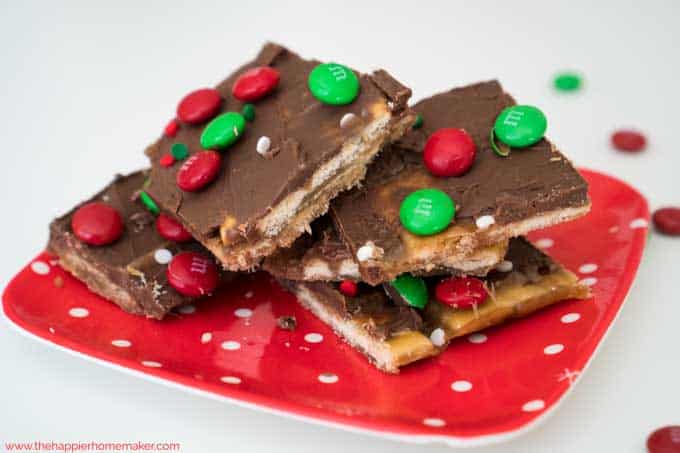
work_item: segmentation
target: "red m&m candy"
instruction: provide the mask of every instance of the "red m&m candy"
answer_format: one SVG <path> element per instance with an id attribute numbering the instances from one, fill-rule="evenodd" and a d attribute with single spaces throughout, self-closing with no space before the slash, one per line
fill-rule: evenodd
<path id="1" fill-rule="evenodd" d="M 120 215 L 117 210 L 102 202 L 92 202 L 83 205 L 76 210 L 71 220 L 71 228 L 75 235 L 82 241 L 88 244 L 97 246 L 109 244 L 117 240 L 121 235 L 123 231 L 123 223 Z"/>
<path id="2" fill-rule="evenodd" d="M 653 214 L 652 219 L 656 229 L 661 233 L 674 236 L 680 235 L 680 207 L 667 207 L 656 210 Z"/>
<path id="3" fill-rule="evenodd" d="M 342 294 L 349 297 L 355 297 L 358 293 L 358 286 L 356 282 L 349 280 L 344 280 L 339 284 L 339 289 Z"/>
<path id="4" fill-rule="evenodd" d="M 164 129 L 164 134 L 169 137 L 175 137 L 179 128 L 179 124 L 174 118 L 168 122 Z"/>
<path id="5" fill-rule="evenodd" d="M 665 426 L 667 427 L 660 428 L 653 432 L 647 439 L 647 449 L 649 453 L 680 453 L 680 426 Z"/>
<path id="6" fill-rule="evenodd" d="M 275 89 L 279 82 L 280 78 L 279 72 L 275 69 L 268 66 L 261 66 L 249 70 L 244 73 L 237 79 L 232 88 L 232 93 L 235 98 L 245 102 L 252 102 L 260 99 Z"/>
<path id="7" fill-rule="evenodd" d="M 192 92 L 185 96 L 180 102 L 177 108 L 177 116 L 183 122 L 190 124 L 200 124 L 214 117 L 218 112 L 222 102 L 222 98 L 217 90 L 210 88 L 204 88 Z"/>
<path id="8" fill-rule="evenodd" d="M 438 301 L 454 308 L 467 309 L 478 305 L 484 302 L 489 295 L 481 280 L 473 277 L 453 277 L 441 281 L 435 288 L 435 296 Z"/>
<path id="9" fill-rule="evenodd" d="M 619 130 L 612 134 L 611 139 L 612 145 L 618 150 L 628 152 L 637 152 L 643 150 L 646 145 L 646 140 L 645 136 L 638 132 L 633 130 Z"/>
<path id="10" fill-rule="evenodd" d="M 213 260 L 205 256 L 195 252 L 182 252 L 175 255 L 167 266 L 166 274 L 169 284 L 180 293 L 186 296 L 193 297 L 199 297 L 210 293 L 216 288 L 218 280 L 218 272 Z"/>
<path id="11" fill-rule="evenodd" d="M 202 151 L 195 154 L 185 161 L 179 170 L 176 176 L 176 181 L 179 188 L 187 192 L 194 192 L 200 190 L 215 179 L 219 172 L 221 163 L 221 156 L 215 151 Z"/>
<path id="12" fill-rule="evenodd" d="M 175 162 L 175 158 L 170 154 L 164 154 L 159 160 L 160 165 L 167 168 L 168 167 L 172 166 Z"/>
<path id="13" fill-rule="evenodd" d="M 475 160 L 476 152 L 476 146 L 469 134 L 462 129 L 448 128 L 443 128 L 433 133 L 426 142 L 423 152 L 423 156 L 424 164 L 433 175 L 440 177 L 460 176 L 466 173 L 470 168 Z"/>
<path id="14" fill-rule="evenodd" d="M 177 221 L 169 216 L 161 213 L 156 220 L 156 228 L 161 237 L 168 240 L 178 242 L 185 242 L 193 239 L 192 235 Z"/>

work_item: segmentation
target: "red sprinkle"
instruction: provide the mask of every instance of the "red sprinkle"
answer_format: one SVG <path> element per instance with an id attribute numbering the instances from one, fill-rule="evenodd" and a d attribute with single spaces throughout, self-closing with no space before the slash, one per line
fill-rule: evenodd
<path id="1" fill-rule="evenodd" d="M 193 192 L 200 190 L 214 180 L 217 176 L 219 172 L 221 164 L 221 156 L 216 151 L 210 150 L 208 151 L 202 151 L 195 154 L 185 161 L 179 170 L 176 176 L 176 180 L 178 187 L 184 191 Z"/>
<path id="2" fill-rule="evenodd" d="M 109 244 L 117 240 L 121 235 L 123 231 L 123 223 L 120 215 L 117 210 L 105 203 L 101 202 L 92 202 L 83 205 L 76 210 L 71 220 L 71 227 L 75 235 L 82 241 L 88 244 L 99 246 Z"/>
<path id="3" fill-rule="evenodd" d="M 656 229 L 660 232 L 667 235 L 677 236 L 680 235 L 680 207 L 667 207 L 656 210 L 653 214 L 652 219 Z"/>
<path id="4" fill-rule="evenodd" d="M 185 242 L 193 239 L 192 235 L 178 222 L 166 214 L 160 213 L 156 220 L 156 228 L 161 237 L 168 240 L 178 242 Z"/>
<path id="5" fill-rule="evenodd" d="M 633 130 L 618 130 L 612 134 L 611 139 L 612 146 L 618 150 L 626 152 L 638 152 L 643 150 L 646 146 L 646 140 L 645 136 L 638 132 Z"/>
<path id="6" fill-rule="evenodd" d="M 489 295 L 481 280 L 473 277 L 453 277 L 440 281 L 435 288 L 435 294 L 437 301 L 455 308 L 465 309 L 477 306 L 484 302 Z"/>
<path id="7" fill-rule="evenodd" d="M 668 426 L 660 428 L 653 432 L 647 439 L 647 449 L 649 453 L 680 453 L 680 426 Z"/>
<path id="8" fill-rule="evenodd" d="M 160 165 L 167 168 L 168 167 L 172 166 L 175 162 L 175 158 L 170 154 L 166 154 L 161 157 L 159 161 Z"/>
<path id="9" fill-rule="evenodd" d="M 423 152 L 423 156 L 424 164 L 433 175 L 440 177 L 460 176 L 466 173 L 470 168 L 475 160 L 476 152 L 476 146 L 472 139 L 467 132 L 461 129 L 449 128 L 444 128 L 436 131 L 430 136 L 425 145 Z"/>
<path id="10" fill-rule="evenodd" d="M 176 119 L 171 119 L 165 127 L 164 130 L 164 134 L 169 137 L 175 137 L 179 128 L 179 124 Z"/>
<path id="11" fill-rule="evenodd" d="M 222 103 L 222 98 L 217 90 L 210 88 L 204 88 L 192 92 L 185 96 L 180 102 L 177 108 L 177 116 L 183 122 L 190 124 L 200 124 L 214 117 L 218 112 Z"/>
<path id="12" fill-rule="evenodd" d="M 279 82 L 280 78 L 279 72 L 275 69 L 268 66 L 261 66 L 249 70 L 244 73 L 237 79 L 232 88 L 232 93 L 235 98 L 245 102 L 252 102 L 260 99 L 275 89 Z"/>
<path id="13" fill-rule="evenodd" d="M 339 288 L 340 292 L 346 296 L 351 297 L 355 297 L 358 293 L 358 286 L 356 282 L 349 280 L 344 280 L 340 283 Z"/>
<path id="14" fill-rule="evenodd" d="M 174 256 L 167 267 L 166 274 L 169 284 L 180 293 L 186 296 L 193 297 L 198 297 L 206 295 L 210 293 L 216 288 L 218 280 L 218 272 L 213 260 L 195 252 L 181 252 Z"/>

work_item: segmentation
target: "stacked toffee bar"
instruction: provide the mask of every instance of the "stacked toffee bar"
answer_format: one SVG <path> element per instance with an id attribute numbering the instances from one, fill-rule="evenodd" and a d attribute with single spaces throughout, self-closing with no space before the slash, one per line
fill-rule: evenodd
<path id="1" fill-rule="evenodd" d="M 579 217 L 590 210 L 586 183 L 562 154 L 544 137 L 545 117 L 532 106 L 520 106 L 494 81 L 451 90 L 408 107 L 411 91 L 382 69 L 366 76 L 340 64 L 306 60 L 278 45 L 267 43 L 252 62 L 246 64 L 214 88 L 197 89 L 180 100 L 176 115 L 159 139 L 146 150 L 152 168 L 116 180 L 102 192 L 52 223 L 49 247 L 65 268 L 95 291 L 127 311 L 159 319 L 175 307 L 211 294 L 239 273 L 262 268 L 276 277 L 300 302 L 383 371 L 395 373 L 406 364 L 441 353 L 452 339 L 529 313 L 563 299 L 589 296 L 574 275 L 521 237 L 530 231 Z"/>

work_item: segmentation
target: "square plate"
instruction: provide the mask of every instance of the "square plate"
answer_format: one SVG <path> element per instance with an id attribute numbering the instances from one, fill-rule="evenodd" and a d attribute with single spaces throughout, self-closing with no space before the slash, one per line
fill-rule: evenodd
<path id="1" fill-rule="evenodd" d="M 41 253 L 13 279 L 3 294 L 4 314 L 20 331 L 56 347 L 109 366 L 202 395 L 311 422 L 412 442 L 440 441 L 457 446 L 497 442 L 525 432 L 552 413 L 586 367 L 623 304 L 639 264 L 646 239 L 649 213 L 645 198 L 625 183 L 600 173 L 585 170 L 581 172 L 589 182 L 593 208 L 587 217 L 529 235 L 531 239 L 593 287 L 593 299 L 564 301 L 526 318 L 454 341 L 443 355 L 405 368 L 399 376 L 386 375 L 368 364 L 364 357 L 343 342 L 264 273 L 246 275 L 206 301 L 182 309 L 160 322 L 129 315 L 87 290 L 85 286 L 61 269 L 49 255 Z M 298 325 L 294 332 L 277 327 L 278 316 L 295 315 Z"/>

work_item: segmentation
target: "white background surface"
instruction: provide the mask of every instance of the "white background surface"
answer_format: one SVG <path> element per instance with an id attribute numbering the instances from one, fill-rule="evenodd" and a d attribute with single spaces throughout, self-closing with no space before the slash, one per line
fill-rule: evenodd
<path id="1" fill-rule="evenodd" d="M 147 165 L 142 150 L 158 136 L 182 96 L 196 87 L 212 85 L 255 54 L 265 40 L 278 40 L 306 56 L 339 61 L 363 70 L 384 67 L 413 88 L 415 100 L 462 83 L 497 77 L 521 102 L 539 105 L 549 117 L 549 135 L 577 164 L 608 172 L 630 182 L 647 196 L 652 207 L 680 203 L 678 129 L 680 98 L 679 28 L 680 2 L 638 2 L 636 7 L 619 2 L 488 2 L 371 2 L 317 1 L 287 6 L 283 2 L 221 1 L 199 6 L 166 0 L 152 3 L 114 2 L 116 6 L 94 6 L 94 2 L 2 2 L 0 6 L 0 181 L 2 232 L 1 286 L 46 243 L 48 222 L 103 186 L 115 172 L 126 172 Z M 229 452 L 294 451 L 298 453 L 447 451 L 447 446 L 413 446 L 309 425 L 199 398 L 102 368 L 44 347 L 0 326 L 0 440 L 165 440 L 182 442 L 184 452 Z M 643 452 L 646 435 L 661 424 L 680 423 L 680 282 L 680 240 L 652 234 L 636 284 L 622 313 L 595 361 L 553 418 L 524 437 L 482 451 Z M 651 144 L 644 154 L 633 156 L 616 153 L 607 146 L 610 130 L 630 124 L 647 132 Z M 558 95 L 550 88 L 551 75 L 565 68 L 583 72 L 587 88 L 576 95 Z"/>

